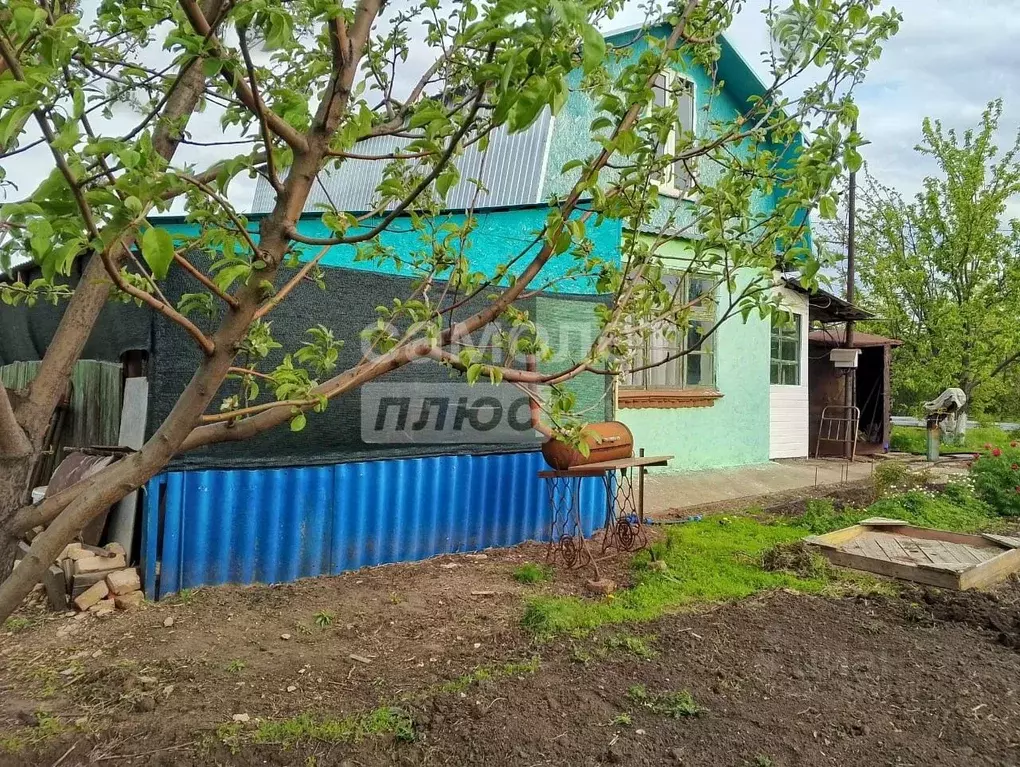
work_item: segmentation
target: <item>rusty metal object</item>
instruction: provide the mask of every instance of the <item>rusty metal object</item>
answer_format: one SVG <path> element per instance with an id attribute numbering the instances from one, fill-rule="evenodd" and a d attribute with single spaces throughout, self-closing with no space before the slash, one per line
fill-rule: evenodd
<path id="1" fill-rule="evenodd" d="M 633 454 L 633 436 L 629 428 L 621 422 L 610 421 L 591 424 L 586 428 L 591 435 L 585 438 L 590 448 L 589 456 L 585 456 L 571 446 L 561 441 L 554 439 L 546 441 L 542 447 L 543 457 L 553 469 L 564 470 L 588 464 L 630 458 Z"/>
<path id="2" fill-rule="evenodd" d="M 46 497 L 52 496 L 93 475 L 113 462 L 117 457 L 109 454 L 103 455 L 91 455 L 81 452 L 72 452 L 58 465 L 51 478 L 47 487 Z M 81 540 L 85 543 L 94 545 L 98 543 L 106 522 L 107 511 L 85 526 L 81 535 Z"/>

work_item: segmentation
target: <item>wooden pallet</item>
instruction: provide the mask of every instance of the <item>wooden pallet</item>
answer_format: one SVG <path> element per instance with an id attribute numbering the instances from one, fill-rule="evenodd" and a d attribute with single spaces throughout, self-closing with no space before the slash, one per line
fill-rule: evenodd
<path id="1" fill-rule="evenodd" d="M 989 534 L 969 535 L 934 529 L 914 527 L 901 520 L 872 518 L 853 526 L 822 535 L 807 538 L 806 542 L 819 548 L 820 552 L 833 564 L 939 587 L 960 590 L 982 588 L 999 582 L 1020 569 L 1020 539 Z"/>

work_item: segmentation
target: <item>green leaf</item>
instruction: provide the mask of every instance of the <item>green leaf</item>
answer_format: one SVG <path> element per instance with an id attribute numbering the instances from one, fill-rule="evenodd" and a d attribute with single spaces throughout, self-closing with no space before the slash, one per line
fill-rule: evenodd
<path id="1" fill-rule="evenodd" d="M 581 27 L 581 34 L 583 42 L 582 61 L 583 70 L 586 74 L 591 72 L 597 68 L 605 58 L 606 48 L 605 40 L 601 33 L 592 25 L 587 24 Z"/>
<path id="2" fill-rule="evenodd" d="M 852 148 L 847 148 L 845 154 L 845 160 L 848 170 L 853 173 L 858 172 L 862 166 L 863 162 L 863 158 L 857 150 Z"/>
<path id="3" fill-rule="evenodd" d="M 151 270 L 153 275 L 157 279 L 164 279 L 173 260 L 174 252 L 172 237 L 166 230 L 154 227 L 150 227 L 143 233 L 141 245 L 143 258 Z"/>
<path id="4" fill-rule="evenodd" d="M 303 412 L 300 412 L 292 418 L 290 422 L 290 428 L 292 432 L 300 432 L 305 428 L 307 419 L 306 416 Z"/>
<path id="5" fill-rule="evenodd" d="M 37 258 L 41 258 L 50 248 L 53 232 L 52 226 L 45 218 L 37 218 L 30 221 L 27 226 L 30 235 L 30 246 L 33 253 Z"/>
<path id="6" fill-rule="evenodd" d="M 483 367 L 480 363 L 475 363 L 468 366 L 466 373 L 467 382 L 472 385 L 476 383 L 482 371 Z"/>
<path id="7" fill-rule="evenodd" d="M 819 201 L 819 213 L 822 219 L 829 220 L 834 219 L 837 214 L 837 210 L 835 200 L 830 196 L 822 196 Z"/>

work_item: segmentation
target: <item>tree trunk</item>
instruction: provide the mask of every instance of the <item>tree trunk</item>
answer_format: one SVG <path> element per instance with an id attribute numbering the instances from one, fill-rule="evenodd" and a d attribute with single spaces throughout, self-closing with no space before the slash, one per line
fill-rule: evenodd
<path id="1" fill-rule="evenodd" d="M 19 535 L 11 524 L 14 514 L 23 504 L 23 500 L 33 463 L 31 454 L 15 457 L 0 457 L 0 579 L 8 577 L 17 556 Z"/>

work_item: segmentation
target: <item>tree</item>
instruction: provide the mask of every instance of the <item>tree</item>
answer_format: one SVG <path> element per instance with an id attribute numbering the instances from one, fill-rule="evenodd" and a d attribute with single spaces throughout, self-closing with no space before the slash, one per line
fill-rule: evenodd
<path id="1" fill-rule="evenodd" d="M 687 59 L 714 72 L 722 34 L 742 4 L 737 0 L 684 0 L 668 11 L 668 36 L 651 39 L 641 55 L 620 61 L 595 27 L 623 5 L 589 0 L 462 2 L 450 9 L 422 0 L 382 21 L 383 0 L 361 0 L 354 6 L 331 0 L 204 0 L 105 2 L 91 27 L 47 1 L 13 0 L 10 17 L 0 17 L 0 56 L 9 68 L 0 78 L 0 140 L 9 154 L 35 143 L 47 146 L 56 168 L 32 193 L 0 213 L 11 233 L 4 252 L 29 254 L 45 275 L 38 284 L 6 286 L 6 301 L 60 300 L 60 278 L 80 258 L 88 264 L 35 380 L 26 392 L 0 391 L 0 568 L 10 565 L 13 538 L 32 525 L 47 524 L 18 568 L 0 586 L 0 618 L 10 613 L 64 546 L 90 519 L 159 472 L 176 454 L 214 443 L 245 439 L 286 423 L 298 431 L 334 398 L 419 359 L 431 360 L 465 376 L 547 389 L 541 405 L 560 438 L 581 444 L 584 427 L 558 384 L 586 371 L 616 376 L 630 357 L 633 339 L 665 323 L 673 333 L 685 332 L 692 306 L 663 284 L 657 249 L 668 233 L 697 235 L 693 269 L 712 271 L 731 296 L 718 321 L 773 309 L 772 273 L 777 261 L 801 263 L 808 283 L 819 267 L 804 243 L 805 211 L 828 199 L 831 182 L 857 156 L 852 90 L 900 20 L 896 12 L 878 13 L 872 0 L 795 0 L 788 9 L 768 9 L 772 29 L 771 80 L 763 97 L 749 100 L 741 120 L 712 126 L 709 136 L 680 135 L 667 142 L 676 115 L 674 93 L 663 107 L 652 107 L 656 74 Z M 350 369 L 335 370 L 337 339 L 325 328 L 273 368 L 260 368 L 261 351 L 273 344 L 267 317 L 303 279 L 313 277 L 327 248 L 340 244 L 362 245 L 370 259 L 378 234 L 404 213 L 417 228 L 431 225 L 458 175 L 457 156 L 501 125 L 523 131 L 547 108 L 557 113 L 574 87 L 584 88 L 599 106 L 591 130 L 597 149 L 563 168 L 577 181 L 554 205 L 540 234 L 491 274 L 473 272 L 463 249 L 471 218 L 413 266 L 418 285 L 408 299 L 383 309 L 370 354 Z M 100 308 L 109 297 L 143 303 L 186 330 L 203 356 L 169 415 L 141 449 L 38 505 L 26 507 L 27 481 L 50 416 Z M 600 334 L 583 359 L 561 372 L 537 373 L 524 360 L 549 353 L 514 300 L 541 287 L 553 262 L 569 262 L 568 274 L 594 274 L 613 304 L 599 311 Z M 371 136 L 413 136 L 405 150 L 370 159 L 386 164 L 374 227 L 356 232 L 357 217 L 341 209 L 323 213 L 331 236 L 311 239 L 295 227 L 319 171 L 359 155 L 358 143 Z M 248 144 L 224 143 L 222 159 L 206 169 L 174 162 L 193 112 L 212 107 Z M 254 228 L 227 200 L 229 182 L 240 174 L 263 174 L 278 194 L 272 212 Z M 585 225 L 594 217 L 622 219 L 631 233 L 656 223 L 660 237 L 625 237 L 622 265 L 592 257 Z M 695 203 L 660 198 L 654 180 L 669 163 L 700 163 Z M 174 240 L 146 220 L 176 201 L 199 226 L 197 236 Z M 158 286 L 171 269 L 187 270 L 204 289 L 171 306 Z M 435 292 L 487 296 L 486 307 L 452 323 Z M 94 112 L 126 104 L 137 110 L 138 122 L 128 131 L 98 130 Z M 436 60 L 418 76 L 407 71 L 412 31 L 420 28 Z M 300 244 L 322 248 L 287 282 L 278 273 Z M 468 346 L 467 336 L 497 321 L 515 332 L 494 334 L 490 348 Z M 798 98 L 779 91 L 809 70 L 822 76 Z M 174 56 L 168 67 L 154 68 L 141 54 L 161 46 Z M 752 200 L 765 193 L 779 200 L 773 213 L 756 215 Z M 217 254 L 207 270 L 191 255 L 199 251 Z M 738 289 L 736 276 L 749 271 L 759 278 Z M 248 400 L 227 393 L 239 380 Z M 237 365 L 242 348 L 249 366 Z"/>
<path id="2" fill-rule="evenodd" d="M 1020 357 L 1020 246 L 1020 221 L 1003 222 L 1007 201 L 1020 191 L 1020 133 L 1010 148 L 1001 155 L 994 141 L 1002 112 L 1002 101 L 993 101 L 983 113 L 980 125 L 959 135 L 936 120 L 924 119 L 918 153 L 935 159 L 940 175 L 925 177 L 922 190 L 910 201 L 871 178 L 865 186 L 859 204 L 857 249 L 866 304 L 883 320 L 880 331 L 905 341 L 897 352 L 893 369 L 894 398 L 899 406 L 915 407 L 953 385 L 967 392 L 972 412 L 1017 413 L 1005 377 Z"/>

